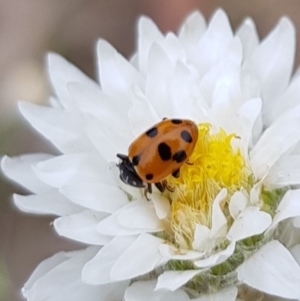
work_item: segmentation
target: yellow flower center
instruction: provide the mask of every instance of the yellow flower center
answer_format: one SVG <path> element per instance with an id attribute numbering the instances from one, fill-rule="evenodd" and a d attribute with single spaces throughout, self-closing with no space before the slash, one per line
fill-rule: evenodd
<path id="1" fill-rule="evenodd" d="M 227 208 L 227 203 L 231 195 L 236 191 L 244 189 L 249 191 L 251 180 L 251 171 L 242 155 L 241 150 L 233 145 L 240 138 L 234 134 L 227 134 L 222 128 L 216 133 L 211 133 L 211 124 L 201 124 L 198 126 L 199 132 L 199 137 L 193 153 L 186 164 L 180 168 L 180 178 L 168 177 L 167 181 L 170 191 L 166 193 L 172 202 L 172 215 L 171 224 L 175 240 L 178 245 L 184 248 L 191 248 L 194 237 L 194 232 L 197 223 L 211 228 L 211 221 L 212 205 L 215 198 L 222 188 L 227 188 L 228 193 L 226 198 L 221 205 L 224 212 Z"/>

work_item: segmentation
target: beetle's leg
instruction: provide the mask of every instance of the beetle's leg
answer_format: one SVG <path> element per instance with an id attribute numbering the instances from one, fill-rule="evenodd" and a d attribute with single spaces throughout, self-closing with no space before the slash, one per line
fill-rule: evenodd
<path id="1" fill-rule="evenodd" d="M 148 201 L 150 201 L 150 197 L 149 199 L 148 194 L 149 192 L 151 195 L 152 191 L 152 184 L 148 183 L 147 186 L 144 191 L 145 196 Z"/>
<path id="2" fill-rule="evenodd" d="M 156 183 L 155 184 L 156 188 L 161 192 L 164 192 L 166 185 L 165 184 L 167 183 L 163 182 L 158 182 Z"/>
<path id="3" fill-rule="evenodd" d="M 189 161 L 189 158 L 186 162 L 186 164 L 191 165 L 195 164 L 194 163 Z"/>
<path id="4" fill-rule="evenodd" d="M 172 176 L 176 178 L 179 178 L 180 174 L 180 168 L 178 168 L 178 169 L 172 172 Z"/>

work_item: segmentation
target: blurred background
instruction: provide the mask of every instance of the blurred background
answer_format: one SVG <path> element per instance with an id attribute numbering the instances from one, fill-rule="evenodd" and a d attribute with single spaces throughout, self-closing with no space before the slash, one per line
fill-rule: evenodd
<path id="1" fill-rule="evenodd" d="M 94 45 L 99 37 L 106 39 L 127 58 L 133 53 L 135 46 L 136 22 L 139 15 L 144 14 L 150 16 L 158 25 L 163 32 L 176 31 L 187 14 L 198 8 L 208 20 L 215 8 L 222 7 L 228 14 L 233 28 L 236 29 L 245 17 L 250 16 L 255 21 L 259 35 L 262 39 L 275 25 L 281 16 L 286 15 L 293 21 L 297 31 L 297 51 L 295 67 L 299 65 L 300 57 L 300 0 L 251 0 L 121 0 L 0 0 L 0 158 L 5 154 L 12 156 L 32 152 L 57 152 L 49 145 L 24 122 L 17 110 L 17 101 L 24 100 L 46 105 L 50 91 L 46 78 L 44 66 L 45 53 L 49 51 L 58 52 L 76 65 L 94 79 L 95 69 Z M 25 193 L 21 187 L 17 187 L 0 176 L 0 300 L 15 301 L 22 300 L 20 289 L 38 263 L 60 250 L 71 250 L 82 246 L 56 236 L 50 224 L 54 217 L 41 217 L 19 213 L 12 204 L 11 197 L 12 192 Z"/>

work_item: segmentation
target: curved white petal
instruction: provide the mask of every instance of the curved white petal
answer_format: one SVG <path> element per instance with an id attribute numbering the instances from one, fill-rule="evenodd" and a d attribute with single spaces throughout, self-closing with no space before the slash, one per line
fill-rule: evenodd
<path id="1" fill-rule="evenodd" d="M 84 207 L 98 211 L 112 213 L 128 203 L 128 198 L 124 192 L 119 188 L 115 186 L 99 183 L 93 183 L 95 182 L 87 183 L 77 183 L 72 185 L 63 186 L 60 190 L 60 192 L 74 203 Z"/>
<path id="2" fill-rule="evenodd" d="M 146 201 L 143 199 L 141 200 L 137 200 L 130 202 L 100 222 L 97 227 L 97 230 L 101 233 L 105 235 L 118 236 L 124 236 L 140 234 L 140 233 L 147 232 L 148 229 L 145 229 L 143 225 L 142 228 L 126 227 L 121 225 L 119 220 L 119 216 L 124 212 L 138 206 L 140 204 L 142 204 Z M 154 233 L 156 230 L 151 229 Z"/>
<path id="3" fill-rule="evenodd" d="M 102 120 L 94 116 L 90 115 L 86 115 L 84 118 L 85 124 L 85 128 L 87 135 L 93 144 L 100 153 L 108 162 L 116 160 L 116 153 L 122 153 L 126 154 L 129 146 L 133 139 L 134 138 L 132 134 L 128 123 L 128 127 L 116 128 L 105 121 L 107 120 Z"/>
<path id="4" fill-rule="evenodd" d="M 236 245 L 234 241 L 232 241 L 225 249 L 212 255 L 211 255 L 207 258 L 201 259 L 194 262 L 195 265 L 199 268 L 208 268 L 218 264 L 220 264 L 225 261 L 233 254 L 235 249 L 235 245 Z"/>
<path id="5" fill-rule="evenodd" d="M 154 291 L 156 283 L 155 281 L 137 281 L 125 290 L 124 301 L 165 301 L 169 300 L 176 301 L 190 301 L 190 299 L 186 293 L 182 290 L 178 290 L 174 292 L 169 291 L 165 290 Z"/>
<path id="6" fill-rule="evenodd" d="M 243 239 L 249 237 L 263 233 L 272 223 L 272 217 L 267 212 L 260 211 L 258 207 L 250 206 L 240 213 L 233 223 L 231 227 L 228 232 L 227 237 L 230 241 L 238 241 Z"/>
<path id="7" fill-rule="evenodd" d="M 227 221 L 225 216 L 223 212 L 220 207 L 220 204 L 224 199 L 227 195 L 227 190 L 224 188 L 219 192 L 214 201 L 212 208 L 212 224 L 210 236 L 213 237 L 218 237 L 222 236 L 226 233 L 227 227 Z"/>
<path id="8" fill-rule="evenodd" d="M 47 64 L 50 80 L 53 88 L 58 98 L 61 105 L 65 108 L 69 110 L 74 111 L 76 107 L 72 98 L 67 88 L 67 83 L 76 81 L 81 82 L 91 87 L 98 85 L 88 77 L 81 71 L 61 56 L 55 53 L 49 53 L 47 57 Z"/>
<path id="9" fill-rule="evenodd" d="M 243 59 L 244 61 L 251 56 L 256 48 L 258 47 L 259 43 L 259 38 L 256 29 L 255 24 L 252 19 L 248 18 L 247 18 L 239 28 L 236 33 L 236 35 L 240 38 L 243 48 Z"/>
<path id="10" fill-rule="evenodd" d="M 145 95 L 138 87 L 134 86 L 132 94 L 132 104 L 128 112 L 128 116 L 132 131 L 136 137 L 147 130 L 155 124 L 161 121 L 161 119 L 150 101 Z M 141 112 L 147 112 L 147 114 L 141 114 Z"/>
<path id="11" fill-rule="evenodd" d="M 207 227 L 203 225 L 197 224 L 196 225 L 194 235 L 194 239 L 192 245 L 194 250 L 205 252 L 205 251 L 210 250 L 214 247 L 215 241 L 211 236 L 211 230 Z"/>
<path id="12" fill-rule="evenodd" d="M 113 266 L 110 275 L 111 279 L 115 281 L 130 279 L 140 276 L 152 271 L 155 268 L 167 262 L 160 253 L 158 249 L 159 245 L 163 243 L 163 240 L 151 235 L 146 233 L 142 233 L 127 249 L 123 251 L 122 255 L 118 258 L 116 262 Z"/>
<path id="13" fill-rule="evenodd" d="M 274 164 L 278 160 L 282 154 L 293 146 L 298 142 L 300 138 L 298 134 L 300 126 L 300 117 L 295 117 L 290 119 L 283 122 L 278 121 L 268 128 L 264 132 L 259 140 L 250 153 L 250 161 L 251 167 L 255 176 L 259 179 L 263 178 Z"/>
<path id="14" fill-rule="evenodd" d="M 276 162 L 266 178 L 265 177 L 264 183 L 267 185 L 272 186 L 275 182 L 277 187 L 284 186 L 297 185 L 300 181 L 300 155 L 289 155 L 287 156 L 283 156 Z"/>
<path id="15" fill-rule="evenodd" d="M 233 219 L 236 219 L 241 212 L 245 209 L 248 203 L 248 199 L 243 192 L 239 191 L 236 191 L 232 196 L 229 203 L 229 210 L 230 214 Z"/>
<path id="16" fill-rule="evenodd" d="M 300 299 L 300 267 L 289 251 L 278 241 L 271 241 L 261 248 L 237 268 L 238 280 L 256 289 L 272 295 L 290 299 Z"/>
<path id="17" fill-rule="evenodd" d="M 273 219 L 272 225 L 271 225 L 270 229 L 272 229 L 277 226 L 280 222 L 288 218 L 295 217 L 300 217 L 300 189 L 296 189 L 298 190 L 290 190 L 286 192 L 277 208 L 276 213 Z"/>
<path id="18" fill-rule="evenodd" d="M 157 217 L 160 219 L 162 219 L 166 218 L 169 213 L 171 208 L 169 200 L 163 196 L 159 194 L 152 194 L 151 197 L 151 199 L 153 203 Z"/>
<path id="19" fill-rule="evenodd" d="M 103 91 L 109 95 L 115 98 L 119 99 L 119 102 L 125 102 L 127 109 L 129 104 L 131 93 L 131 87 L 133 83 L 138 84 L 142 89 L 144 86 L 144 82 L 142 77 L 140 73 L 120 54 L 110 45 L 107 41 L 100 39 L 97 45 L 98 62 L 99 74 L 99 78 Z"/>
<path id="20" fill-rule="evenodd" d="M 105 284 L 114 282 L 110 275 L 113 267 L 118 259 L 132 244 L 136 240 L 136 236 L 129 236 L 127 237 L 116 237 L 102 247 L 98 253 L 84 265 L 82 272 L 82 278 L 83 282 L 94 285 Z"/>
<path id="21" fill-rule="evenodd" d="M 34 128 L 53 143 L 61 152 L 65 153 L 88 152 L 95 152 L 96 149 L 88 138 L 84 130 L 82 118 L 79 113 L 71 113 L 70 111 L 47 107 L 39 106 L 33 103 L 19 102 L 19 109 L 24 117 L 27 119 Z"/>
<path id="22" fill-rule="evenodd" d="M 91 88 L 89 85 L 84 84 L 80 82 L 72 82 L 68 84 L 68 89 L 73 97 L 77 107 L 82 113 L 95 116 L 103 122 L 109 125 L 111 125 L 113 119 L 113 128 L 120 129 L 128 126 L 128 119 L 124 111 L 128 110 L 129 105 L 124 101 L 120 102 L 119 99 L 116 99 L 104 93 L 100 88 L 96 86 Z"/>
<path id="23" fill-rule="evenodd" d="M 164 257 L 170 260 L 172 259 L 175 260 L 195 260 L 203 257 L 205 254 L 204 252 L 200 252 L 191 250 L 184 250 L 178 249 L 170 244 L 164 243 L 160 245 L 159 246 L 159 250 L 163 257 Z"/>
<path id="24" fill-rule="evenodd" d="M 299 265 L 300 265 L 300 244 L 298 244 L 294 246 L 290 249 L 291 254 L 292 254 Z"/>
<path id="25" fill-rule="evenodd" d="M 283 112 L 286 112 L 293 109 L 294 108 L 298 105 L 299 105 L 299 100 L 298 96 L 300 92 L 300 77 L 295 75 L 293 80 L 284 92 L 283 94 L 279 95 L 277 100 L 272 106 L 269 111 L 268 115 L 270 115 L 268 117 L 270 121 L 274 121 L 281 116 Z"/>
<path id="26" fill-rule="evenodd" d="M 72 214 L 82 211 L 84 208 L 73 203 L 56 190 L 52 190 L 44 193 L 40 193 L 35 195 L 21 196 L 23 195 L 14 194 L 13 197 L 15 205 L 21 210 L 25 212 L 44 215 L 52 214 L 60 216 Z"/>
<path id="27" fill-rule="evenodd" d="M 53 155 L 47 154 L 27 154 L 29 155 L 24 155 L 13 157 L 4 156 L 1 161 L 1 168 L 5 175 L 9 178 L 15 181 L 29 190 L 35 193 L 40 193 L 47 192 L 53 189 L 47 185 L 39 179 L 34 173 L 32 169 L 32 165 L 37 163 L 43 161 L 53 158 Z"/>
<path id="28" fill-rule="evenodd" d="M 109 167 L 109 165 L 100 155 L 82 154 L 72 154 L 70 155 L 62 155 L 37 163 L 32 167 L 36 176 L 49 185 L 58 188 L 65 186 L 72 183 L 91 182 L 98 182 L 108 184 L 114 184 Z"/>
<path id="29" fill-rule="evenodd" d="M 198 84 L 199 79 L 194 70 L 190 70 L 189 67 L 182 62 L 178 61 L 175 66 L 171 83 L 170 90 L 170 97 L 172 100 L 172 108 L 170 114 L 177 117 L 182 117 L 197 121 L 204 119 L 204 114 L 200 115 L 199 112 L 194 110 L 194 105 L 195 101 L 200 104 L 204 103 L 203 97 Z"/>
<path id="30" fill-rule="evenodd" d="M 237 129 L 236 131 L 239 136 L 240 136 L 242 152 L 245 157 L 248 157 L 249 147 L 251 147 L 251 144 L 253 136 L 253 130 L 255 122 L 259 116 L 262 106 L 262 100 L 259 98 L 253 98 L 248 101 L 247 101 L 239 108 L 238 113 L 238 124 L 236 125 Z"/>
<path id="31" fill-rule="evenodd" d="M 43 301 L 41 300 L 57 301 L 70 300 L 79 301 L 87 299 L 93 301 L 109 301 L 113 299 L 120 300 L 123 295 L 125 290 L 129 283 L 127 281 L 106 285 L 96 286 L 83 283 L 81 277 L 81 271 L 84 263 L 94 255 L 97 249 L 93 248 L 89 248 L 81 251 L 65 253 L 63 252 L 57 254 L 41 263 L 24 287 L 23 292 L 24 296 L 29 300 L 34 301 Z"/>
<path id="32" fill-rule="evenodd" d="M 103 245 L 109 242 L 112 238 L 99 233 L 96 229 L 97 225 L 102 219 L 106 217 L 106 214 L 101 213 L 93 211 L 82 211 L 82 212 L 75 214 L 65 216 L 55 219 L 53 223 L 56 231 L 59 235 L 69 238 L 73 240 L 92 245 Z"/>
<path id="33" fill-rule="evenodd" d="M 168 117 L 169 112 L 169 108 L 172 107 L 170 91 L 171 81 L 173 75 L 174 69 L 167 55 L 161 47 L 161 46 L 157 44 L 153 44 L 150 50 L 149 57 L 149 62 L 147 70 L 147 77 L 145 93 L 147 98 L 149 99 L 155 110 L 160 118 Z"/>
<path id="34" fill-rule="evenodd" d="M 158 281 L 155 290 L 166 289 L 171 291 L 175 291 L 176 290 L 185 284 L 194 277 L 199 274 L 207 270 L 193 270 L 175 271 L 169 270 L 171 271 L 165 271 L 158 277 Z"/>
<path id="35" fill-rule="evenodd" d="M 286 18 L 282 18 L 276 27 L 269 35 L 257 48 L 249 60 L 254 67 L 256 75 L 259 79 L 261 87 L 261 91 L 264 102 L 263 114 L 268 115 L 268 110 L 272 107 L 274 100 L 281 93 L 282 93 L 287 86 L 290 79 L 294 60 L 295 48 L 295 30 L 290 20 Z"/>
<path id="36" fill-rule="evenodd" d="M 192 58 L 192 62 L 196 64 L 200 77 L 212 68 L 211 67 L 215 65 L 218 60 L 223 57 L 224 53 L 224 49 L 227 49 L 233 37 L 233 34 L 229 22 L 228 18 L 226 14 L 223 10 L 219 9 L 213 16 L 210 22 L 206 31 L 201 38 L 197 46 L 196 51 L 196 56 Z"/>
<path id="37" fill-rule="evenodd" d="M 138 24 L 138 63 L 139 69 L 142 74 L 146 74 L 147 67 L 149 63 L 148 60 L 149 56 L 149 52 L 152 46 L 155 42 L 159 44 L 161 44 L 164 42 L 164 38 L 162 34 L 155 23 L 149 18 L 144 16 L 143 16 L 139 19 Z"/>
<path id="38" fill-rule="evenodd" d="M 196 47 L 201 38 L 205 32 L 206 28 L 206 22 L 203 16 L 200 12 L 196 11 L 195 12 L 189 15 L 179 30 L 178 36 L 179 38 L 186 50 L 188 58 L 193 56 L 196 55 L 195 52 Z"/>
<path id="39" fill-rule="evenodd" d="M 128 228 L 134 229 L 138 228 L 139 229 L 143 229 L 148 232 L 156 232 L 164 230 L 164 224 L 160 220 L 156 214 L 155 209 L 152 203 L 144 201 L 145 202 L 135 202 L 129 209 L 125 210 L 125 209 L 120 212 L 118 216 L 118 221 L 121 226 Z"/>

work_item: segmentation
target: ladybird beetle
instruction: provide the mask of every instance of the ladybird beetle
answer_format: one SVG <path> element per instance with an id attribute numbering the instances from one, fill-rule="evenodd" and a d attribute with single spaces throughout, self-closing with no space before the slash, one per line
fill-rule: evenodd
<path id="1" fill-rule="evenodd" d="M 152 193 L 152 183 L 162 192 L 165 190 L 166 185 L 164 179 L 171 174 L 177 178 L 180 174 L 180 167 L 186 162 L 193 151 L 198 138 L 198 129 L 196 124 L 190 120 L 184 119 L 165 119 L 153 126 L 134 140 L 129 147 L 128 155 L 116 154 L 121 161 L 118 165 L 120 172 L 120 177 L 123 182 L 129 185 L 139 188 L 146 188 L 146 192 Z"/>

